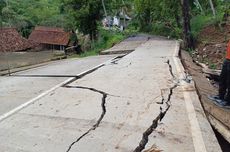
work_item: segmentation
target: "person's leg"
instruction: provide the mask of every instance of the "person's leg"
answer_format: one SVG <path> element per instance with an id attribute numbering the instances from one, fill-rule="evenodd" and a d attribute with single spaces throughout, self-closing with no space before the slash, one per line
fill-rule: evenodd
<path id="1" fill-rule="evenodd" d="M 227 64 L 227 75 L 226 79 L 227 85 L 227 92 L 225 100 L 230 104 L 230 61 L 228 61 Z"/>
<path id="2" fill-rule="evenodd" d="M 227 80 L 226 82 L 227 78 L 227 64 L 225 61 L 223 64 L 222 70 L 220 75 L 219 88 L 219 97 L 221 100 L 225 100 L 224 99 L 226 93 L 227 85 Z"/>

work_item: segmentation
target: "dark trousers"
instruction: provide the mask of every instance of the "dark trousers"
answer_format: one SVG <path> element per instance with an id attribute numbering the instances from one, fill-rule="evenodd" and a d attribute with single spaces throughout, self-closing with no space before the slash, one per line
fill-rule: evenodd
<path id="1" fill-rule="evenodd" d="M 229 102 L 230 102 L 230 60 L 226 59 L 223 64 L 223 65 L 220 77 L 219 88 L 219 95 L 220 99 L 224 100 L 224 99 Z"/>

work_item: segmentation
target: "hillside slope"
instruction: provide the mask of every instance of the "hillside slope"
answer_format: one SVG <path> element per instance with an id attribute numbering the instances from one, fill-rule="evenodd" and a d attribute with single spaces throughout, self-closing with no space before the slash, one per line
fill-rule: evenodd
<path id="1" fill-rule="evenodd" d="M 213 69 L 221 69 L 221 67 L 223 60 L 224 60 L 226 51 L 227 43 L 230 38 L 230 23 L 229 21 L 224 25 L 220 26 L 210 25 L 203 28 L 198 37 L 197 49 L 196 51 L 192 53 L 194 60 L 204 63 Z"/>

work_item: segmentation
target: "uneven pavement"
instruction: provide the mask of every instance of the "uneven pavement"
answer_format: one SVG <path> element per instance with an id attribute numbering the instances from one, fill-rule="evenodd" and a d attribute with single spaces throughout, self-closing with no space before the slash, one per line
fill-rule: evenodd
<path id="1" fill-rule="evenodd" d="M 200 103 L 191 78 L 185 73 L 180 61 L 178 57 L 179 45 L 178 41 L 160 40 L 150 40 L 143 44 L 133 52 L 122 58 L 118 58 L 94 71 L 76 79 L 76 81 L 67 83 L 48 94 L 31 105 L 21 110 L 0 123 L 0 151 L 41 152 L 39 151 L 54 152 L 64 152 L 68 151 L 77 152 L 123 152 L 132 151 L 139 152 L 143 150 L 151 152 L 159 151 L 180 152 L 216 152 L 221 151 L 213 131 L 206 118 Z"/>
<path id="2" fill-rule="evenodd" d="M 106 55 L 104 56 L 98 56 L 90 57 L 79 59 L 66 59 L 66 60 L 50 62 L 43 66 L 15 73 L 10 76 L 4 76 L 0 77 L 0 87 L 1 85 L 0 92 L 0 115 L 5 113 L 25 103 L 30 100 L 34 100 L 35 98 L 44 94 L 51 89 L 52 90 L 59 86 L 64 82 L 70 79 L 74 79 L 75 77 L 80 75 L 90 69 L 116 57 L 118 55 Z"/>
<path id="3" fill-rule="evenodd" d="M 134 35 L 136 36 L 132 36 L 115 45 L 111 48 L 108 49 L 101 52 L 101 54 L 114 54 L 129 53 L 133 51 L 138 47 L 150 39 L 151 36 L 145 35 Z"/>

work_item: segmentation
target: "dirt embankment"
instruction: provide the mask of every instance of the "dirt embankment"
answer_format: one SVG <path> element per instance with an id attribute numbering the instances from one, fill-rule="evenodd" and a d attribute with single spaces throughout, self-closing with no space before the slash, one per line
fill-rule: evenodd
<path id="1" fill-rule="evenodd" d="M 230 110 L 218 107 L 212 102 L 208 99 L 208 95 L 218 95 L 218 85 L 212 85 L 217 83 L 211 83 L 214 82 L 206 77 L 211 77 L 204 73 L 202 67 L 197 64 L 197 62 L 206 64 L 209 68 L 214 69 L 221 69 L 222 64 L 225 58 L 227 44 L 230 39 L 230 22 L 221 27 L 212 25 L 205 27 L 200 33 L 198 37 L 197 44 L 197 49 L 193 52 L 189 53 L 184 51 L 181 52 L 181 58 L 185 68 L 193 78 L 203 107 L 207 117 L 210 121 L 214 128 L 221 132 L 222 135 L 225 134 L 222 129 L 217 126 L 215 126 L 211 120 L 215 119 L 222 127 L 227 128 L 224 130 L 230 130 L 230 119 L 229 121 Z M 224 143 L 224 142 L 219 140 L 222 150 L 227 152 L 230 148 L 230 144 L 228 142 Z"/>
<path id="2" fill-rule="evenodd" d="M 192 52 L 192 55 L 193 59 L 199 62 L 204 63 L 213 69 L 221 69 L 221 66 L 224 59 L 225 58 L 227 43 L 230 38 L 230 24 L 229 22 L 224 25 L 220 26 L 211 25 L 207 26 L 199 33 L 197 42 L 197 48 L 195 52 Z"/>
<path id="3" fill-rule="evenodd" d="M 229 128 L 226 130 L 230 130 L 230 119 L 229 121 L 230 110 L 218 107 L 212 102 L 208 99 L 208 95 L 216 95 L 218 92 L 218 88 L 212 85 L 208 79 L 206 77 L 206 73 L 205 75 L 202 71 L 202 67 L 198 66 L 191 57 L 188 52 L 182 51 L 181 52 L 181 59 L 184 66 L 186 70 L 192 77 L 195 83 L 198 94 L 203 107 L 207 117 L 209 120 L 215 118 L 220 124 L 226 128 Z M 230 143 L 224 140 L 224 141 L 219 140 L 219 142 L 223 151 L 224 152 L 229 152 L 230 147 Z M 216 129 L 218 129 L 214 127 L 216 126 L 213 127 Z"/>

